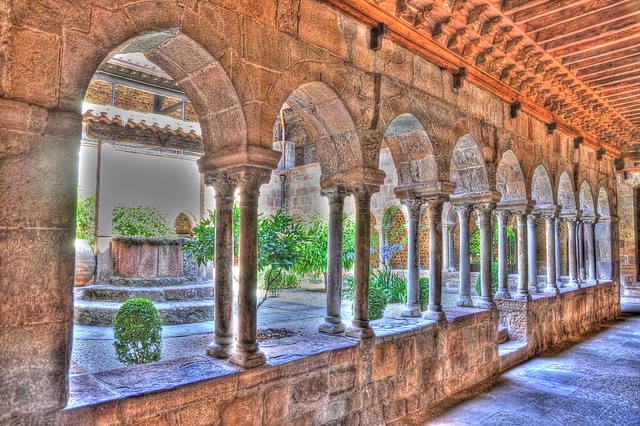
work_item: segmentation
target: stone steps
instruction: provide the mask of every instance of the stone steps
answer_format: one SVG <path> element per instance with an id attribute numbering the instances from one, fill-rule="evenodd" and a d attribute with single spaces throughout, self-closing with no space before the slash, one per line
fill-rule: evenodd
<path id="1" fill-rule="evenodd" d="M 214 295 L 214 283 L 210 283 L 175 286 L 141 287 L 127 286 L 118 286 L 103 284 L 80 287 L 75 288 L 75 293 L 76 299 L 81 299 L 87 301 L 100 301 L 123 302 L 130 299 L 137 298 L 144 298 L 156 302 L 179 301 L 191 301 L 212 299 Z"/>
<path id="2" fill-rule="evenodd" d="M 498 344 L 502 344 L 508 341 L 509 339 L 508 334 L 508 330 L 506 327 L 500 326 L 499 325 L 498 334 Z"/>
<path id="3" fill-rule="evenodd" d="M 167 302 L 154 303 L 165 325 L 184 324 L 209 321 L 214 319 L 214 303 L 212 299 L 206 300 Z M 95 326 L 112 326 L 115 315 L 122 303 L 102 301 L 95 301 L 76 299 L 74 303 L 74 323 L 78 325 Z"/>

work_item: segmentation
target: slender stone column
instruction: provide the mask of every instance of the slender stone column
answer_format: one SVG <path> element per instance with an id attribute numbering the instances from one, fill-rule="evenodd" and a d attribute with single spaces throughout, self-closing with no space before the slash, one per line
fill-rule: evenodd
<path id="1" fill-rule="evenodd" d="M 369 298 L 369 278 L 370 256 L 370 201 L 372 193 L 378 190 L 378 187 L 373 188 L 369 187 L 360 187 L 353 190 L 356 204 L 356 227 L 355 232 L 356 236 L 355 247 L 353 316 L 351 324 L 347 329 L 345 335 L 351 337 L 362 339 L 374 337 L 374 330 L 370 327 L 368 318 Z"/>
<path id="2" fill-rule="evenodd" d="M 587 284 L 593 285 L 594 284 L 598 284 L 598 281 L 596 277 L 596 267 L 595 244 L 595 235 L 594 230 L 595 220 L 585 220 L 587 246 L 588 264 L 588 273 Z"/>
<path id="3" fill-rule="evenodd" d="M 559 292 L 556 281 L 556 267 L 555 263 L 556 259 L 555 248 L 555 230 L 554 232 L 556 217 L 555 219 L 555 214 L 545 216 L 546 226 L 546 255 L 547 283 L 545 289 L 545 293 L 554 294 L 558 294 Z"/>
<path id="4" fill-rule="evenodd" d="M 576 219 L 569 219 L 566 221 L 568 229 L 568 255 L 569 277 L 569 282 L 568 286 L 572 288 L 581 288 L 580 284 L 577 279 L 577 267 L 576 250 L 577 246 L 576 241 Z"/>
<path id="5" fill-rule="evenodd" d="M 508 213 L 503 210 L 496 210 L 493 214 L 497 217 L 498 225 L 498 253 L 499 269 L 498 290 L 495 296 L 496 299 L 510 299 L 511 297 L 508 284 L 507 267 L 507 255 L 506 232 L 505 219 Z"/>
<path id="6" fill-rule="evenodd" d="M 444 230 L 443 245 L 443 271 L 449 271 L 450 267 L 450 246 L 449 241 L 450 229 L 448 225 L 443 225 Z"/>
<path id="7" fill-rule="evenodd" d="M 540 292 L 538 285 L 537 272 L 537 260 L 536 227 L 537 216 L 531 213 L 527 218 L 527 230 L 528 236 L 527 240 L 528 258 L 528 277 L 530 290 L 536 293 Z"/>
<path id="8" fill-rule="evenodd" d="M 449 271 L 452 272 L 456 272 L 455 261 L 455 246 L 454 242 L 455 232 L 455 225 L 454 225 L 449 228 Z"/>
<path id="9" fill-rule="evenodd" d="M 482 203 L 474 206 L 478 219 L 478 227 L 480 231 L 481 283 L 481 298 L 477 305 L 478 308 L 487 309 L 496 309 L 496 305 L 493 299 L 492 288 L 492 250 L 491 213 L 496 204 L 490 203 Z"/>
<path id="10" fill-rule="evenodd" d="M 578 224 L 578 256 L 579 280 L 583 282 L 586 280 L 585 257 L 585 244 L 584 225 L 584 221 L 579 221 Z"/>
<path id="11" fill-rule="evenodd" d="M 556 217 L 554 224 L 554 235 L 555 255 L 556 283 L 558 288 L 563 288 L 564 286 L 561 277 L 561 263 L 560 254 L 559 231 L 559 226 L 561 219 Z"/>
<path id="12" fill-rule="evenodd" d="M 234 337 L 233 322 L 233 275 L 234 253 L 233 216 L 234 195 L 236 187 L 236 183 L 228 179 L 227 173 L 215 173 L 205 177 L 206 184 L 215 188 L 216 211 L 215 222 L 215 273 L 214 302 L 215 333 L 214 342 L 209 345 L 207 349 L 208 354 L 217 358 L 227 358 L 231 355 Z"/>
<path id="13" fill-rule="evenodd" d="M 271 172 L 263 169 L 244 167 L 239 171 L 233 173 L 233 179 L 237 182 L 240 189 L 240 224 L 239 269 L 239 288 L 237 309 L 238 327 L 236 346 L 235 351 L 231 357 L 230 362 L 245 368 L 255 367 L 266 363 L 266 358 L 264 354 L 259 348 L 257 341 L 257 273 L 258 257 L 257 235 L 258 227 L 258 201 L 261 184 L 268 182 Z"/>
<path id="14" fill-rule="evenodd" d="M 442 224 L 442 210 L 443 204 L 448 198 L 448 196 L 440 195 L 439 196 L 431 197 L 426 200 L 428 203 L 430 212 L 430 253 L 429 258 L 430 262 L 429 273 L 429 304 L 428 311 L 424 314 L 424 318 L 437 321 L 443 321 L 447 318 L 442 310 L 441 298 L 442 296 L 442 266 L 441 268 L 442 257 L 440 251 L 442 248 L 442 234 L 441 230 Z"/>
<path id="15" fill-rule="evenodd" d="M 419 301 L 419 276 L 420 254 L 420 247 L 419 228 L 421 208 L 423 203 L 419 198 L 402 199 L 402 203 L 408 208 L 409 218 L 407 226 L 408 240 L 407 266 L 408 270 L 407 295 L 407 303 L 406 307 L 401 314 L 402 317 L 421 317 L 421 311 Z"/>
<path id="16" fill-rule="evenodd" d="M 527 270 L 528 267 L 527 262 L 528 256 L 527 233 L 527 213 L 519 213 L 517 216 L 517 220 L 518 256 L 518 291 L 515 297 L 516 300 L 525 301 L 530 301 L 532 298 L 529 292 Z"/>
<path id="17" fill-rule="evenodd" d="M 334 188 L 329 190 L 323 190 L 321 194 L 328 198 L 329 202 L 328 245 L 326 306 L 327 313 L 322 324 L 318 327 L 320 332 L 331 334 L 336 334 L 344 332 L 346 327 L 342 321 L 340 312 L 341 304 L 341 293 L 343 276 L 342 271 L 343 239 L 343 209 L 346 192 L 344 188 Z"/>
<path id="18" fill-rule="evenodd" d="M 460 228 L 460 253 L 459 257 L 460 267 L 460 294 L 457 302 L 457 306 L 464 307 L 473 307 L 472 300 L 470 294 L 470 267 L 469 244 L 469 216 L 472 209 L 467 205 L 459 205 L 454 207 L 459 216 Z"/>

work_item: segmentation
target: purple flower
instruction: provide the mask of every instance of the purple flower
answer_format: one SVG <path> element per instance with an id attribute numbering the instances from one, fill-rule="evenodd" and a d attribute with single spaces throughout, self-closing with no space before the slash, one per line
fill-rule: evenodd
<path id="1" fill-rule="evenodd" d="M 348 252 L 346 256 L 347 258 L 348 259 L 353 259 L 355 257 L 355 253 L 353 252 L 349 252 L 349 254 Z"/>

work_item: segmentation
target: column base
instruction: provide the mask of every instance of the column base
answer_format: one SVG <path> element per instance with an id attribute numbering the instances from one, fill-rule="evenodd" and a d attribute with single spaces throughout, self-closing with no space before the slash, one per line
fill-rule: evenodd
<path id="1" fill-rule="evenodd" d="M 346 337 L 350 337 L 362 340 L 375 337 L 375 334 L 372 328 L 369 326 L 368 321 L 352 320 L 352 324 L 346 329 L 345 334 Z"/>
<path id="2" fill-rule="evenodd" d="M 236 365 L 246 369 L 257 367 L 266 364 L 266 355 L 259 349 L 255 352 L 241 352 L 237 351 L 233 353 L 229 360 L 229 362 Z"/>
<path id="3" fill-rule="evenodd" d="M 598 284 L 598 280 L 596 279 L 588 279 L 586 282 L 587 285 L 596 285 Z"/>
<path id="4" fill-rule="evenodd" d="M 450 272 L 452 272 L 453 273 L 458 271 L 454 268 L 450 268 L 445 271 Z"/>
<path id="5" fill-rule="evenodd" d="M 460 295 L 458 299 L 457 300 L 456 305 L 460 307 L 473 307 L 473 302 L 470 296 L 471 295 Z"/>
<path id="6" fill-rule="evenodd" d="M 213 342 L 207 347 L 207 354 L 213 357 L 221 359 L 225 359 L 230 357 L 233 351 L 233 344 L 224 345 Z"/>
<path id="7" fill-rule="evenodd" d="M 569 289 L 570 288 L 573 288 L 580 289 L 581 287 L 580 283 L 576 280 L 570 280 L 568 284 Z"/>
<path id="8" fill-rule="evenodd" d="M 557 285 L 558 288 L 565 288 L 564 282 L 560 280 L 558 280 Z"/>
<path id="9" fill-rule="evenodd" d="M 430 305 L 428 310 L 425 313 L 423 317 L 425 319 L 432 320 L 437 322 L 441 322 L 446 320 L 446 316 L 444 312 L 442 312 L 441 307 L 434 308 Z"/>
<path id="10" fill-rule="evenodd" d="M 560 291 L 556 285 L 557 284 L 547 284 L 547 285 L 544 290 L 544 293 L 547 294 L 551 294 L 556 295 L 560 293 Z"/>
<path id="11" fill-rule="evenodd" d="M 412 307 L 410 306 L 406 306 L 404 310 L 401 313 L 401 317 L 414 318 L 420 318 L 422 315 L 422 313 L 419 306 Z"/>
<path id="12" fill-rule="evenodd" d="M 345 324 L 341 320 L 341 316 L 325 316 L 324 321 L 319 327 L 319 332 L 327 334 L 339 334 L 345 332 L 346 328 Z"/>
<path id="13" fill-rule="evenodd" d="M 481 309 L 492 310 L 496 310 L 497 306 L 493 300 L 483 300 L 481 299 L 477 304 L 477 308 Z"/>
<path id="14" fill-rule="evenodd" d="M 500 290 L 495 294 L 494 299 L 510 299 L 512 298 L 510 293 L 509 290 Z"/>
<path id="15" fill-rule="evenodd" d="M 526 291 L 520 291 L 515 295 L 514 300 L 521 301 L 532 301 L 532 297 L 530 293 L 529 293 L 527 289 Z"/>
<path id="16" fill-rule="evenodd" d="M 538 288 L 538 283 L 529 283 L 529 292 L 532 293 L 541 293 L 541 291 L 539 287 Z"/>

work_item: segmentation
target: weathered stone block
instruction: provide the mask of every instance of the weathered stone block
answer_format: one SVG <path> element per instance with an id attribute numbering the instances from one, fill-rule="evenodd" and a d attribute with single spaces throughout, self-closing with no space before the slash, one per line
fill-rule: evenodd
<path id="1" fill-rule="evenodd" d="M 266 424 L 276 424 L 282 421 L 288 415 L 290 395 L 289 386 L 285 384 L 286 385 L 275 386 L 265 390 L 264 397 L 264 420 Z"/>
<path id="2" fill-rule="evenodd" d="M 356 376 L 356 371 L 355 367 L 349 367 L 351 368 L 336 370 L 331 372 L 329 376 L 329 394 L 337 394 L 351 389 L 355 386 Z"/>
<path id="3" fill-rule="evenodd" d="M 301 40 L 308 42 L 325 49 L 341 58 L 347 59 L 347 47 L 343 32 L 339 23 L 339 18 L 336 12 L 319 3 L 308 1 L 304 1 L 300 4 L 299 21 L 299 36 Z M 323 34 L 323 37 L 318 37 L 319 34 Z"/>
<path id="4" fill-rule="evenodd" d="M 394 343 L 384 342 L 374 346 L 373 351 L 373 368 L 372 381 L 377 381 L 393 375 L 397 372 L 398 364 L 397 349 Z"/>
<path id="5" fill-rule="evenodd" d="M 305 377 L 303 380 L 291 385 L 292 390 L 291 394 L 292 398 L 291 399 L 294 404 L 309 403 L 317 402 L 326 396 L 329 389 L 328 380 L 328 375 L 325 373 L 320 373 Z"/>
<path id="6" fill-rule="evenodd" d="M 183 7 L 179 5 L 160 1 L 147 1 L 127 6 L 126 9 L 131 19 L 139 32 L 154 31 L 180 27 L 183 13 Z"/>
<path id="7" fill-rule="evenodd" d="M 227 405 L 222 414 L 222 426 L 235 426 L 243 424 L 260 424 L 262 421 L 262 414 L 263 407 L 261 394 L 252 394 L 252 395 L 240 398 L 237 398 Z"/>

